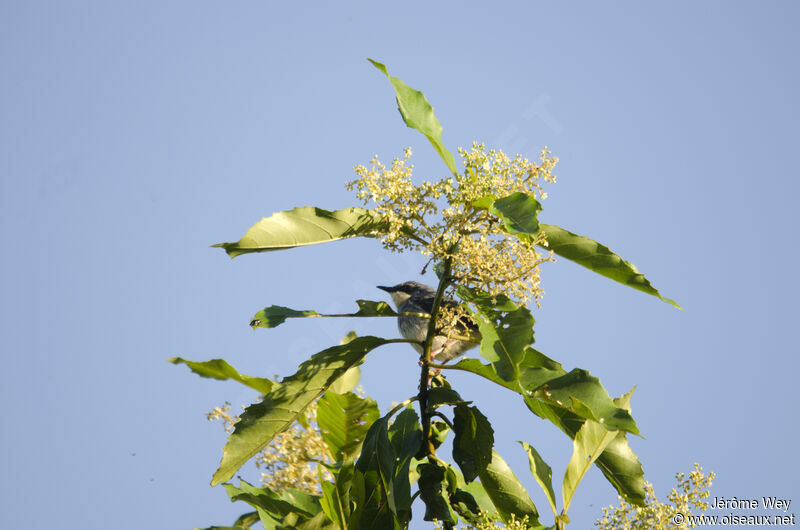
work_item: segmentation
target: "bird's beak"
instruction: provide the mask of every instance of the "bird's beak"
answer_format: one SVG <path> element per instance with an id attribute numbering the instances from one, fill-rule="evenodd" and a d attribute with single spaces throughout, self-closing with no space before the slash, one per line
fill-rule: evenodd
<path id="1" fill-rule="evenodd" d="M 377 286 L 377 288 L 385 291 L 386 292 L 391 294 L 391 293 L 395 291 L 396 290 L 392 287 L 382 286 Z"/>

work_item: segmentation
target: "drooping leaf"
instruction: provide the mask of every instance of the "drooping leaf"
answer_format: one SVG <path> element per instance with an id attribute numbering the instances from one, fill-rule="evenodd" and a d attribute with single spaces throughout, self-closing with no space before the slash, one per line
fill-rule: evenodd
<path id="1" fill-rule="evenodd" d="M 629 446 L 626 433 L 620 431 L 607 446 L 596 462 L 598 466 L 612 485 L 625 497 L 627 501 L 637 505 L 643 505 L 645 500 L 644 477 L 642 466 L 637 456 Z M 635 388 L 619 398 L 615 398 L 614 402 L 616 406 L 631 412 L 630 403 Z"/>
<path id="2" fill-rule="evenodd" d="M 541 457 L 534 447 L 524 442 L 519 442 L 527 452 L 531 473 L 544 492 L 547 498 L 552 511 L 555 517 L 559 515 L 556 507 L 554 490 L 552 484 L 552 469 Z"/>
<path id="3" fill-rule="evenodd" d="M 522 484 L 507 464 L 496 451 L 492 451 L 492 460 L 479 476 L 481 483 L 503 520 L 508 523 L 513 513 L 518 520 L 528 515 L 528 521 L 531 526 L 539 525 L 538 510 Z"/>
<path id="4" fill-rule="evenodd" d="M 419 450 L 422 440 L 422 432 L 417 413 L 410 406 L 400 412 L 392 423 L 388 430 L 389 439 L 400 463 L 407 459 L 411 459 Z"/>
<path id="5" fill-rule="evenodd" d="M 588 470 L 618 433 L 617 431 L 610 431 L 595 421 L 587 420 L 580 429 L 573 440 L 573 453 L 564 475 L 562 492 L 563 506 L 563 512 L 567 512 L 574 494 L 578 485 Z"/>
<path id="6" fill-rule="evenodd" d="M 211 246 L 223 248 L 231 258 L 242 254 L 280 250 L 360 236 L 377 237 L 383 233 L 385 226 L 381 216 L 374 211 L 356 207 L 332 211 L 314 207 L 299 207 L 294 209 L 275 213 L 254 224 L 238 242 L 222 243 Z"/>
<path id="7" fill-rule="evenodd" d="M 300 522 L 291 526 L 292 530 L 334 530 L 338 529 L 338 525 L 329 519 L 325 513 L 321 511 L 309 520 L 303 521 Z"/>
<path id="8" fill-rule="evenodd" d="M 320 482 L 323 491 L 323 495 L 320 501 L 323 510 L 328 516 L 331 521 L 335 521 L 341 530 L 350 527 L 348 522 L 351 518 L 352 508 L 350 500 L 353 483 L 354 470 L 354 462 L 348 460 L 348 462 L 329 465 L 323 464 L 333 476 L 333 483 L 326 481 L 322 476 L 322 471 L 320 468 Z"/>
<path id="9" fill-rule="evenodd" d="M 552 422 L 572 439 L 586 420 L 571 410 L 569 403 L 565 406 L 557 404 L 554 400 L 533 398 L 530 390 L 534 390 L 566 373 L 559 364 L 532 348 L 527 348 L 520 364 L 520 380 L 511 382 L 505 381 L 496 374 L 490 364 L 484 364 L 476 359 L 465 359 L 450 367 L 471 372 L 522 395 L 527 406 L 536 415 Z M 642 505 L 645 497 L 642 465 L 629 446 L 624 433 L 619 433 L 596 462 L 606 478 L 627 501 L 633 504 Z M 623 401 L 615 400 L 613 405 L 630 413 L 629 407 Z"/>
<path id="10" fill-rule="evenodd" d="M 377 470 L 370 470 L 363 472 L 355 469 L 351 485 L 351 496 L 353 500 L 354 508 L 348 521 L 348 527 L 360 530 L 376 530 L 380 529 L 397 530 L 404 528 L 397 519 L 389 506 L 382 481 Z"/>
<path id="11" fill-rule="evenodd" d="M 398 414 L 389 429 L 388 435 L 396 457 L 396 461 L 393 473 L 392 486 L 397 518 L 401 523 L 406 524 L 411 520 L 411 486 L 409 477 L 411 462 L 422 446 L 422 432 L 419 422 L 419 418 L 413 408 L 408 407 Z"/>
<path id="12" fill-rule="evenodd" d="M 485 513 L 491 519 L 498 519 L 499 517 L 495 507 L 485 489 L 479 480 L 475 480 L 467 484 L 462 474 L 455 468 L 451 468 L 457 478 L 457 491 L 462 490 L 470 494 L 477 504 L 481 512 Z"/>
<path id="13" fill-rule="evenodd" d="M 373 422 L 366 435 L 360 456 L 356 462 L 356 470 L 365 474 L 371 471 L 377 471 L 386 500 L 392 513 L 396 515 L 398 514 L 394 484 L 394 480 L 397 456 L 388 434 L 388 428 L 389 416 L 384 416 Z"/>
<path id="14" fill-rule="evenodd" d="M 360 309 L 355 313 L 345 314 L 322 314 L 312 310 L 296 310 L 282 306 L 272 305 L 256 313 L 250 322 L 250 326 L 255 329 L 259 327 L 266 328 L 273 328 L 283 323 L 289 318 L 330 317 L 395 317 L 399 315 L 385 302 L 378 302 L 366 300 L 355 300 Z"/>
<path id="15" fill-rule="evenodd" d="M 645 496 L 643 470 L 638 458 L 630 448 L 625 432 L 618 432 L 595 463 L 601 470 L 606 478 L 626 501 L 636 505 L 644 505 Z M 565 408 L 529 397 L 525 397 L 524 401 L 531 411 L 553 423 L 573 440 L 577 433 L 587 420 Z"/>
<path id="16" fill-rule="evenodd" d="M 476 306 L 477 312 L 475 319 L 481 334 L 481 355 L 491 362 L 498 376 L 506 382 L 511 382 L 519 379 L 519 365 L 525 355 L 525 350 L 533 341 L 533 331 L 534 319 L 529 309 L 523 306 L 516 306 L 504 295 L 491 296 L 470 289 L 460 288 L 459 295 Z"/>
<path id="17" fill-rule="evenodd" d="M 319 502 L 319 498 L 298 490 L 285 490 L 279 494 L 267 488 L 258 488 L 242 480 L 237 488 L 232 484 L 224 484 L 231 501 L 243 501 L 258 509 L 260 513 L 264 512 L 274 521 L 280 523 L 289 520 L 296 521 L 309 520 L 322 510 Z"/>
<path id="18" fill-rule="evenodd" d="M 560 364 L 531 347 L 524 348 L 522 359 L 518 365 L 519 373 L 519 380 L 507 381 L 499 377 L 491 364 L 483 364 L 477 359 L 471 358 L 463 359 L 450 368 L 471 372 L 499 385 L 518 393 L 523 394 L 529 389 L 534 389 L 550 380 L 566 374 Z"/>
<path id="19" fill-rule="evenodd" d="M 338 379 L 329 387 L 330 391 L 340 394 L 344 394 L 353 390 L 359 382 L 361 374 L 360 367 L 358 366 L 354 366 Z M 359 336 L 352 329 L 346 336 L 341 339 L 340 344 L 341 345 L 347 344 Z"/>
<path id="20" fill-rule="evenodd" d="M 637 456 L 629 446 L 626 434 L 620 431 L 607 446 L 596 462 L 597 467 L 601 470 L 606 478 L 625 499 L 632 504 L 639 505 L 644 505 L 646 495 L 644 489 L 644 474 L 642 465 Z"/>
<path id="21" fill-rule="evenodd" d="M 560 363 L 557 362 L 531 347 L 528 347 L 520 364 L 520 373 L 519 384 L 524 389 L 534 389 L 549 381 L 566 374 Z"/>
<path id="22" fill-rule="evenodd" d="M 283 380 L 281 384 L 264 397 L 261 402 L 250 406 L 243 412 L 224 448 L 222 461 L 212 480 L 212 486 L 228 480 L 247 461 L 304 411 L 306 407 L 349 369 L 361 363 L 368 352 L 389 341 L 380 337 L 366 336 L 357 338 L 346 344 L 332 347 L 316 354 L 302 364 L 295 374 Z"/>
<path id="23" fill-rule="evenodd" d="M 338 494 L 335 484 L 322 480 L 320 484 L 322 491 L 322 495 L 320 502 L 322 509 L 330 520 L 336 523 L 336 527 L 340 529 L 346 528 L 346 519 Z"/>
<path id="24" fill-rule="evenodd" d="M 474 359 L 465 359 L 451 367 L 474 373 L 525 396 L 574 413 L 581 418 L 602 422 L 608 429 L 639 433 L 635 422 L 626 409 L 616 405 L 598 379 L 585 370 L 575 369 L 566 374 L 559 364 L 531 347 L 527 347 L 519 364 L 519 380 L 508 382 L 494 374 L 489 365 L 485 365 Z"/>
<path id="25" fill-rule="evenodd" d="M 418 465 L 417 470 L 420 475 L 418 482 L 420 493 L 420 497 L 426 506 L 424 520 L 429 521 L 437 520 L 447 523 L 455 524 L 459 518 L 450 505 L 448 491 L 447 491 L 446 468 L 437 462 L 434 461 L 426 463 L 422 463 Z"/>
<path id="26" fill-rule="evenodd" d="M 202 529 L 193 529 L 196 530 L 240 530 L 249 528 L 259 521 L 260 517 L 257 511 L 254 511 L 243 514 L 234 522 L 232 526 L 213 526 Z"/>
<path id="27" fill-rule="evenodd" d="M 387 77 L 394 88 L 399 111 L 404 121 L 408 127 L 415 129 L 426 136 L 455 177 L 458 173 L 453 155 L 444 145 L 441 140 L 442 132 L 442 127 L 435 115 L 432 107 L 422 92 L 408 87 L 404 82 L 397 78 L 389 75 L 386 66 L 372 59 L 367 59 Z"/>
<path id="28" fill-rule="evenodd" d="M 661 296 L 646 277 L 631 263 L 624 260 L 605 246 L 589 238 L 575 234 L 558 226 L 546 224 L 540 224 L 541 230 L 545 233 L 547 240 L 547 248 L 551 250 L 556 254 L 591 270 L 605 277 L 656 297 L 670 304 L 679 309 L 682 309 L 675 301 Z"/>
<path id="29" fill-rule="evenodd" d="M 389 418 L 385 416 L 373 421 L 368 430 L 363 445 L 362 451 L 356 462 L 356 468 L 358 471 L 365 472 L 372 470 L 378 470 L 387 481 L 391 474 L 395 459 L 395 454 L 388 435 L 388 424 Z"/>
<path id="30" fill-rule="evenodd" d="M 175 357 L 167 360 L 174 364 L 185 364 L 189 367 L 191 371 L 203 377 L 221 380 L 234 380 L 263 394 L 269 393 L 275 383 L 268 379 L 258 377 L 254 377 L 241 374 L 223 359 L 215 359 L 200 362 L 187 360 L 179 357 Z"/>
<path id="31" fill-rule="evenodd" d="M 450 497 L 450 504 L 455 512 L 469 523 L 476 526 L 479 523 L 481 510 L 478 503 L 472 494 L 465 490 L 461 489 L 457 489 Z"/>
<path id="32" fill-rule="evenodd" d="M 318 317 L 322 315 L 313 310 L 295 310 L 282 306 L 272 305 L 256 313 L 250 322 L 250 326 L 254 329 L 258 327 L 267 328 L 273 328 L 285 322 L 287 318 L 297 318 Z"/>
<path id="33" fill-rule="evenodd" d="M 428 395 L 428 407 L 432 409 L 447 405 L 455 405 L 460 403 L 464 403 L 464 401 L 459 394 L 449 386 L 443 387 L 436 387 L 430 388 Z"/>
<path id="34" fill-rule="evenodd" d="M 552 402 L 556 405 L 567 408 L 584 418 L 599 422 L 608 430 L 621 430 L 635 434 L 639 433 L 638 427 L 628 411 L 616 405 L 598 379 L 590 375 L 588 371 L 577 368 L 566 374 L 550 380 L 534 389 L 530 389 L 536 398 Z"/>
<path id="35" fill-rule="evenodd" d="M 360 299 L 355 301 L 359 307 L 359 311 L 354 314 L 354 316 L 361 317 L 393 317 L 398 315 L 391 307 L 388 303 L 381 301 L 360 300 Z"/>
<path id="36" fill-rule="evenodd" d="M 525 348 L 533 341 L 533 326 L 534 320 L 530 310 L 525 307 L 519 307 L 518 309 L 508 312 L 501 312 L 479 309 L 479 315 L 477 321 L 482 338 L 481 343 L 481 354 L 486 359 L 492 361 L 494 369 L 500 377 L 506 381 L 512 381 L 519 378 L 519 364 L 523 357 Z"/>
<path id="37" fill-rule="evenodd" d="M 360 366 L 356 366 L 351 368 L 341 377 L 330 386 L 330 391 L 339 394 L 345 394 L 352 391 L 357 385 L 360 379 Z"/>
<path id="38" fill-rule="evenodd" d="M 446 439 L 450 431 L 449 425 L 442 421 L 432 421 L 431 424 L 430 435 L 429 439 L 435 450 L 439 448 Z M 420 455 L 419 459 L 425 456 L 424 455 Z"/>
<path id="39" fill-rule="evenodd" d="M 234 523 L 233 527 L 250 528 L 254 524 L 259 521 L 259 516 L 257 512 L 249 512 L 240 516 Z"/>
<path id="40" fill-rule="evenodd" d="M 460 468 L 467 483 L 471 482 L 481 474 L 492 460 L 492 451 L 494 443 L 493 429 L 487 418 L 475 406 L 471 406 L 461 403 L 454 408 L 454 427 L 453 458 Z"/>
<path id="41" fill-rule="evenodd" d="M 322 437 L 335 461 L 341 462 L 354 459 L 360 449 L 370 425 L 380 416 L 377 404 L 371 398 L 363 398 L 351 392 L 346 393 L 341 395 L 333 392 L 327 392 L 318 400 L 317 421 Z"/>

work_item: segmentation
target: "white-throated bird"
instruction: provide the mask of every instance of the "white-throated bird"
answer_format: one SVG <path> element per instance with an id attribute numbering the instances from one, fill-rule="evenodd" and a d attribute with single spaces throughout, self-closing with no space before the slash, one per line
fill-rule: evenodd
<path id="1" fill-rule="evenodd" d="M 438 362 L 445 363 L 461 355 L 480 344 L 480 334 L 474 321 L 466 317 L 462 317 L 457 324 L 453 334 L 459 338 L 450 338 L 438 332 L 442 331 L 437 328 L 437 334 L 434 338 L 431 349 L 431 357 Z M 376 286 L 391 295 L 398 313 L 422 313 L 431 314 L 436 292 L 432 287 L 413 281 L 408 281 L 391 287 L 383 286 Z M 429 317 L 401 316 L 398 319 L 398 329 L 404 338 L 414 341 L 410 343 L 421 355 L 424 351 L 423 346 L 427 333 Z M 457 302 L 444 296 L 439 306 L 447 308 L 457 306 Z"/>

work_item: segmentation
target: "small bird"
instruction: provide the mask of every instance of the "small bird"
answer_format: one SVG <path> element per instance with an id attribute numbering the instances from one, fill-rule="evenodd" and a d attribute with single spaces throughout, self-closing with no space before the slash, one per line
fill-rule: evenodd
<path id="1" fill-rule="evenodd" d="M 381 286 L 376 287 L 389 293 L 399 313 L 431 313 L 436 292 L 432 287 L 413 281 L 408 281 L 391 287 Z M 474 321 L 467 318 L 461 318 L 456 333 L 460 337 L 468 337 L 474 340 L 466 340 L 451 338 L 437 334 L 434 338 L 431 349 L 432 358 L 441 363 L 446 363 L 480 344 L 480 334 Z M 410 343 L 421 355 L 424 351 L 422 344 L 425 340 L 428 328 L 429 318 L 424 317 L 400 316 L 398 320 L 398 329 L 403 337 L 417 342 Z M 441 307 L 453 307 L 459 304 L 453 300 L 444 296 L 441 302 Z"/>

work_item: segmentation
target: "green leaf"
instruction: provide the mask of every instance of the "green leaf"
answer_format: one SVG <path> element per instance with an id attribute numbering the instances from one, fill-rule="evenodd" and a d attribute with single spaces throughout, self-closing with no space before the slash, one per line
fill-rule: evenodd
<path id="1" fill-rule="evenodd" d="M 450 427 L 444 421 L 432 421 L 429 439 L 435 450 L 439 448 L 446 439 L 450 431 Z M 424 457 L 424 455 L 420 455 L 420 459 Z"/>
<path id="2" fill-rule="evenodd" d="M 531 473 L 546 495 L 552 511 L 555 517 L 559 517 L 555 501 L 555 495 L 552 483 L 552 469 L 541 457 L 534 447 L 524 442 L 519 442 L 527 452 Z"/>
<path id="3" fill-rule="evenodd" d="M 430 388 L 428 396 L 428 408 L 432 409 L 447 405 L 455 405 L 460 403 L 464 403 L 464 401 L 458 393 L 448 386 L 446 387 L 436 387 Z"/>
<path id="4" fill-rule="evenodd" d="M 256 313 L 250 323 L 250 326 L 254 329 L 258 327 L 267 328 L 273 328 L 285 322 L 287 318 L 295 318 L 318 317 L 322 315 L 312 310 L 295 310 L 282 306 L 272 305 Z"/>
<path id="5" fill-rule="evenodd" d="M 630 447 L 625 433 L 619 431 L 611 442 L 607 445 L 601 456 L 597 460 L 596 464 L 601 470 L 606 478 L 625 499 L 632 504 L 643 506 L 646 495 L 644 489 L 644 474 L 642 466 L 637 456 Z"/>
<path id="6" fill-rule="evenodd" d="M 480 412 L 477 407 L 459 403 L 454 409 L 454 427 L 453 458 L 459 466 L 467 483 L 471 482 L 486 469 L 492 459 L 492 450 L 494 443 L 494 431 L 485 415 Z"/>
<path id="7" fill-rule="evenodd" d="M 426 508 L 424 516 L 425 521 L 439 520 L 445 523 L 450 523 L 455 524 L 458 519 L 457 514 L 453 510 L 450 504 L 446 478 L 446 468 L 437 462 L 433 461 L 428 463 L 422 463 L 417 466 L 417 470 L 420 475 L 418 482 L 420 493 L 420 497 L 423 501 Z"/>
<path id="8" fill-rule="evenodd" d="M 269 393 L 275 383 L 268 379 L 258 377 L 254 377 L 241 374 L 223 359 L 214 359 L 207 361 L 200 362 L 187 360 L 179 357 L 174 357 L 167 361 L 176 364 L 185 364 L 189 367 L 191 371 L 203 377 L 221 380 L 234 380 L 263 394 Z"/>
<path id="9" fill-rule="evenodd" d="M 327 392 L 318 400 L 317 421 L 322 437 L 335 461 L 340 462 L 354 459 L 359 452 L 369 427 L 379 416 L 378 405 L 371 398 L 363 398 L 351 392 L 342 395 L 332 392 Z"/>
<path id="10" fill-rule="evenodd" d="M 280 250 L 344 239 L 357 236 L 374 237 L 380 236 L 386 228 L 381 215 L 371 210 L 356 207 L 332 211 L 314 207 L 299 207 L 294 209 L 275 213 L 254 224 L 237 243 L 221 243 L 211 246 L 223 248 L 231 258 L 248 253 Z"/>
<path id="11" fill-rule="evenodd" d="M 347 371 L 347 372 L 330 386 L 330 391 L 339 394 L 345 394 L 352 391 L 356 386 L 360 379 L 360 366 L 355 366 Z"/>
<path id="12" fill-rule="evenodd" d="M 296 310 L 281 306 L 272 305 L 256 313 L 250 322 L 250 326 L 255 329 L 259 327 L 266 328 L 273 328 L 285 322 L 287 318 L 332 317 L 395 317 L 399 315 L 385 302 L 378 302 L 366 300 L 355 300 L 360 309 L 355 313 L 345 314 L 321 314 L 313 310 Z"/>
<path id="13" fill-rule="evenodd" d="M 243 412 L 223 450 L 223 456 L 219 468 L 213 476 L 212 485 L 218 484 L 231 478 L 238 468 L 270 442 L 275 435 L 283 430 L 302 413 L 309 404 L 317 398 L 335 381 L 352 367 L 361 363 L 368 352 L 389 341 L 380 337 L 366 336 L 357 338 L 346 344 L 332 347 L 316 354 L 302 364 L 295 374 L 283 380 L 281 384 L 264 397 L 261 402 L 250 406 Z"/>
<path id="14" fill-rule="evenodd" d="M 365 438 L 360 456 L 356 462 L 356 470 L 366 474 L 370 471 L 377 471 L 389 507 L 393 514 L 398 514 L 394 488 L 394 479 L 397 456 L 391 443 L 388 432 L 389 415 L 377 419 L 370 427 Z"/>
<path id="15" fill-rule="evenodd" d="M 374 470 L 363 472 L 355 470 L 351 485 L 351 500 L 354 508 L 348 521 L 348 528 L 367 529 L 399 529 L 400 525 L 389 508 L 378 472 Z"/>
<path id="16" fill-rule="evenodd" d="M 342 511 L 342 507 L 339 502 L 338 493 L 335 484 L 323 480 L 320 484 L 322 491 L 322 495 L 320 502 L 322 508 L 324 512 L 330 520 L 335 522 L 337 528 L 344 529 L 346 524 L 346 520 Z"/>
<path id="17" fill-rule="evenodd" d="M 516 192 L 508 196 L 499 199 L 489 196 L 477 199 L 471 203 L 474 207 L 487 210 L 492 214 L 503 220 L 506 232 L 513 235 L 518 234 L 536 235 L 539 231 L 540 227 L 537 217 L 542 208 L 540 203 L 531 195 L 520 192 Z"/>
<path id="18" fill-rule="evenodd" d="M 507 381 L 517 380 L 519 376 L 519 364 L 524 355 L 524 349 L 533 342 L 533 326 L 534 320 L 530 311 L 525 307 L 520 307 L 514 311 L 502 312 L 479 310 L 477 321 L 482 338 L 481 343 L 481 354 L 486 359 L 492 361 L 494 369 L 501 378 Z"/>
<path id="19" fill-rule="evenodd" d="M 544 399 L 544 394 L 540 393 L 541 399 L 534 398 L 530 391 L 538 388 L 550 381 L 565 374 L 560 364 L 531 348 L 526 348 L 524 357 L 520 364 L 520 380 L 509 382 L 497 376 L 491 365 L 482 363 L 476 359 L 465 359 L 450 367 L 474 373 L 522 395 L 526 404 L 533 413 L 552 422 L 572 439 L 586 420 L 565 406 L 559 405 L 553 400 Z M 619 433 L 596 462 L 606 478 L 629 503 L 643 505 L 645 496 L 642 466 L 637 457 L 630 448 L 624 433 Z M 622 401 L 624 397 L 614 401 L 614 405 L 630 413 L 629 407 Z"/>
<path id="20" fill-rule="evenodd" d="M 320 512 L 310 519 L 291 526 L 292 530 L 334 530 L 338 528 L 338 525 L 330 520 L 325 512 Z"/>
<path id="21" fill-rule="evenodd" d="M 395 90 L 398 109 L 407 126 L 416 130 L 425 135 L 443 160 L 454 176 L 458 175 L 454 157 L 441 141 L 442 127 L 435 115 L 432 107 L 426 99 L 423 93 L 409 87 L 401 80 L 389 75 L 386 66 L 372 59 L 367 59 L 387 77 Z"/>
<path id="22" fill-rule="evenodd" d="M 401 525 L 390 508 L 382 480 L 377 470 L 370 470 L 363 472 L 356 469 L 353 476 L 351 490 L 354 508 L 348 523 L 348 528 L 367 529 L 387 529 L 400 530 L 406 526 Z"/>
<path id="23" fill-rule="evenodd" d="M 526 347 L 522 359 L 518 365 L 519 373 L 519 380 L 507 381 L 499 377 L 491 364 L 484 364 L 473 358 L 463 359 L 449 368 L 471 372 L 497 384 L 518 393 L 523 394 L 528 392 L 524 389 L 535 388 L 548 381 L 566 373 L 559 364 L 531 347 Z"/>
<path id="24" fill-rule="evenodd" d="M 587 268 L 607 278 L 654 296 L 672 305 L 678 309 L 682 309 L 675 301 L 661 296 L 660 294 L 632 263 L 624 260 L 605 246 L 589 238 L 575 234 L 569 231 L 554 225 L 541 224 L 541 230 L 545 233 L 547 240 L 547 248 L 551 250 L 556 254 Z"/>
<path id="25" fill-rule="evenodd" d="M 480 507 L 472 494 L 462 489 L 457 489 L 455 493 L 449 497 L 450 504 L 457 514 L 465 519 L 469 523 L 476 526 L 480 520 Z"/>
<path id="26" fill-rule="evenodd" d="M 257 522 L 259 521 L 259 517 L 258 512 L 249 512 L 240 516 L 234 523 L 233 527 L 249 528 Z"/>
<path id="27" fill-rule="evenodd" d="M 609 444 L 596 462 L 606 478 L 626 501 L 636 505 L 643 506 L 645 497 L 643 471 L 641 464 L 635 454 L 630 448 L 624 432 L 619 432 Z M 573 440 L 577 433 L 587 420 L 565 408 L 529 397 L 523 398 L 531 411 L 543 418 L 547 419 L 553 423 Z"/>
<path id="28" fill-rule="evenodd" d="M 193 530 L 241 530 L 242 528 L 240 525 L 239 527 L 233 526 L 210 526 L 212 527 L 207 527 L 203 529 L 196 528 Z"/>
<path id="29" fill-rule="evenodd" d="M 244 514 L 237 518 L 237 519 L 232 526 L 213 526 L 202 529 L 194 529 L 197 530 L 240 530 L 249 528 L 259 521 L 260 517 L 258 511 L 252 511 Z"/>
<path id="30" fill-rule="evenodd" d="M 396 457 L 396 461 L 393 472 L 392 485 L 397 518 L 402 523 L 408 523 L 411 519 L 411 486 L 409 477 L 411 462 L 422 446 L 422 431 L 419 422 L 419 418 L 413 408 L 409 407 L 398 414 L 389 429 L 388 435 Z"/>
<path id="31" fill-rule="evenodd" d="M 358 366 L 354 366 L 348 370 L 345 374 L 335 381 L 330 387 L 330 391 L 340 394 L 344 394 L 353 390 L 359 382 L 361 374 L 360 367 Z M 358 337 L 355 331 L 350 331 L 346 336 L 341 339 L 340 345 L 346 344 Z"/>
<path id="32" fill-rule="evenodd" d="M 503 294 L 492 296 L 476 290 L 462 287 L 458 291 L 458 296 L 476 306 L 477 314 L 474 319 L 478 326 L 481 336 L 481 355 L 492 363 L 497 374 L 506 382 L 513 382 L 519 378 L 519 365 L 525 354 L 525 350 L 533 341 L 533 328 L 534 320 L 530 310 L 523 306 L 518 306 Z"/>
<path id="33" fill-rule="evenodd" d="M 578 485 L 590 467 L 600 456 L 609 444 L 619 432 L 608 430 L 602 425 L 594 421 L 588 420 L 582 426 L 573 440 L 573 453 L 564 475 L 562 493 L 564 514 L 568 511 L 573 496 Z"/>
<path id="34" fill-rule="evenodd" d="M 532 389 L 534 397 L 568 409 L 584 418 L 599 422 L 608 430 L 619 430 L 639 434 L 635 421 L 627 410 L 616 406 L 616 405 L 598 379 L 592 376 L 588 371 L 576 368 L 567 374 L 550 380 L 536 388 Z"/>
<path id="35" fill-rule="evenodd" d="M 354 462 L 347 462 L 347 463 L 331 465 L 324 465 L 331 473 L 334 479 L 333 483 L 328 482 L 323 479 L 321 469 L 320 470 L 320 482 L 322 486 L 323 495 L 320 501 L 322 508 L 331 520 L 335 521 L 341 530 L 349 528 L 349 523 L 351 516 L 351 492 L 353 484 L 354 468 Z"/>
<path id="36" fill-rule="evenodd" d="M 410 460 L 418 452 L 422 442 L 422 432 L 419 421 L 419 417 L 414 410 L 410 406 L 399 413 L 389 428 L 388 433 L 390 441 L 400 464 L 407 459 Z"/>
<path id="37" fill-rule="evenodd" d="M 356 301 L 359 307 L 359 311 L 353 315 L 359 317 L 394 317 L 398 315 L 391 307 L 388 303 L 382 301 L 356 300 Z"/>
<path id="38" fill-rule="evenodd" d="M 479 474 L 481 483 L 503 520 L 508 523 L 513 513 L 518 520 L 528 515 L 528 521 L 531 526 L 539 525 L 538 512 L 533 502 L 522 484 L 507 464 L 496 451 L 492 451 L 492 460 L 483 472 Z"/>
<path id="39" fill-rule="evenodd" d="M 522 388 L 527 389 L 534 389 L 549 381 L 566 374 L 560 363 L 557 362 L 531 347 L 527 347 L 525 351 L 523 359 L 520 364 L 520 374 L 519 383 Z"/>
<path id="40" fill-rule="evenodd" d="M 240 479 L 239 488 L 230 483 L 224 485 L 229 496 L 232 501 L 243 501 L 267 513 L 273 519 L 279 522 L 290 516 L 294 519 L 309 519 L 318 513 L 321 509 L 318 500 L 319 498 L 298 490 L 285 490 L 279 494 L 267 488 L 258 488 Z"/>

